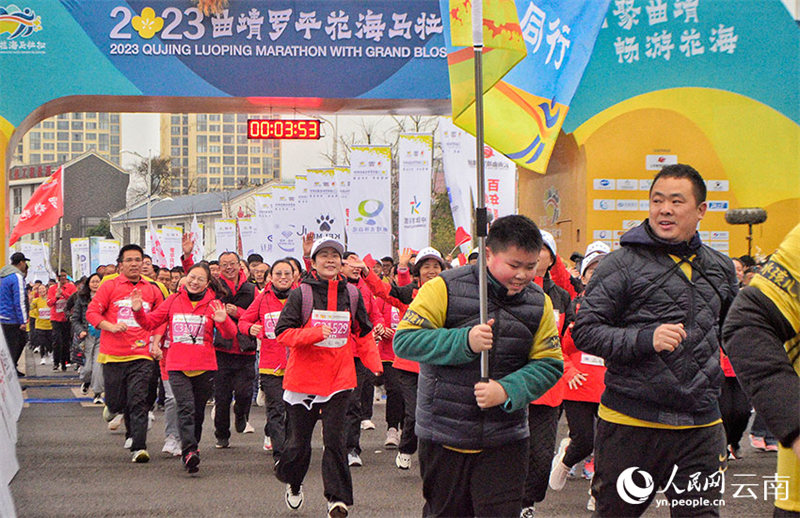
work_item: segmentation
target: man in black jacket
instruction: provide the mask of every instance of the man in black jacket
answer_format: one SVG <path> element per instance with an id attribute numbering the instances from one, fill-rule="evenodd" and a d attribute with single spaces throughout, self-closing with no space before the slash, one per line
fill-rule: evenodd
<path id="1" fill-rule="evenodd" d="M 607 367 L 606 388 L 601 398 L 596 443 L 595 476 L 591 485 L 599 516 L 641 516 L 662 487 L 669 501 L 672 515 L 718 515 L 726 458 L 726 442 L 717 401 L 723 376 L 719 361 L 720 324 L 738 289 L 732 260 L 702 244 L 696 229 L 706 212 L 706 187 L 700 174 L 689 165 L 677 164 L 663 168 L 655 177 L 649 195 L 649 218 L 621 237 L 622 248 L 612 253 L 600 264 L 591 280 L 572 333 L 577 349 L 604 358 Z"/>

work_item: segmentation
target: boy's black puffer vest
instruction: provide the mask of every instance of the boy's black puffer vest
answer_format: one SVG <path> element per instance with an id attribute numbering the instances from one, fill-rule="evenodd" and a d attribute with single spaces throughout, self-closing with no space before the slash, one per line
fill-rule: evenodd
<path id="1" fill-rule="evenodd" d="M 526 408 L 512 413 L 505 412 L 500 406 L 485 410 L 478 408 L 474 394 L 474 386 L 480 379 L 480 357 L 476 356 L 474 360 L 466 364 L 446 366 L 420 364 L 415 432 L 419 437 L 461 449 L 479 449 L 497 446 L 529 437 Z M 490 277 L 488 315 L 496 320 L 493 326 L 495 339 L 490 354 L 490 379 L 498 380 L 526 365 L 543 310 L 544 294 L 538 286 L 531 284 L 520 293 L 509 297 L 503 287 Z M 445 328 L 465 328 L 479 324 L 478 273 L 477 264 L 444 272 L 440 275 L 447 285 L 448 303 Z"/>

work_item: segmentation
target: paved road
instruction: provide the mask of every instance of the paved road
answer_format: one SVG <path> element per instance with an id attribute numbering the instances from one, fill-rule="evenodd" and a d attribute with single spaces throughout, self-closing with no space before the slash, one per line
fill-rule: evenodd
<path id="1" fill-rule="evenodd" d="M 11 486 L 19 517 L 72 517 L 101 516 L 127 517 L 172 516 L 248 516 L 313 517 L 323 516 L 325 507 L 320 476 L 321 440 L 317 429 L 311 468 L 305 484 L 306 503 L 300 513 L 289 513 L 283 502 L 283 486 L 271 475 L 271 456 L 261 449 L 265 418 L 263 408 L 254 408 L 251 420 L 258 433 L 233 435 L 230 450 L 213 449 L 213 433 L 208 415 L 200 447 L 202 460 L 200 473 L 193 477 L 184 473 L 178 459 L 161 457 L 159 453 L 163 442 L 163 413 L 156 411 L 156 422 L 149 436 L 150 464 L 131 464 L 129 451 L 122 449 L 124 435 L 109 433 L 101 417 L 101 408 L 74 401 L 30 403 L 23 411 L 19 424 L 18 458 L 21 468 Z M 400 471 L 394 467 L 394 452 L 383 449 L 383 405 L 375 405 L 375 420 L 380 429 L 362 434 L 364 467 L 352 469 L 356 503 L 350 515 L 368 517 L 400 517 L 421 515 L 422 502 L 416 457 L 410 471 Z M 727 474 L 726 503 L 721 515 L 734 517 L 771 516 L 771 504 L 763 499 L 763 477 L 774 473 L 775 454 L 755 452 L 747 445 L 745 449 L 746 457 L 731 464 Z M 49 365 L 41 366 L 28 359 L 25 395 L 30 400 L 69 400 L 79 396 L 74 372 L 52 373 Z M 585 507 L 589 482 L 580 479 L 570 481 L 562 492 L 549 492 L 546 500 L 537 506 L 537 516 L 568 517 L 590 516 Z M 732 474 L 753 474 L 745 481 L 758 484 L 759 499 L 732 498 Z M 645 516 L 666 517 L 669 511 L 652 507 Z M 562 420 L 559 438 L 567 432 Z"/>

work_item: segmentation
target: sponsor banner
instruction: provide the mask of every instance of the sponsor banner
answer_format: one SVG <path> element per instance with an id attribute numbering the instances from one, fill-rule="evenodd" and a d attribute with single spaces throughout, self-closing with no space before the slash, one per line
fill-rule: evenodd
<path id="1" fill-rule="evenodd" d="M 218 256 L 223 252 L 231 251 L 236 252 L 236 219 L 221 219 L 214 222 L 215 230 L 216 248 L 215 255 Z"/>
<path id="2" fill-rule="evenodd" d="M 623 230 L 629 230 L 636 227 L 637 226 L 643 222 L 640 220 L 623 220 L 622 222 L 622 226 Z"/>
<path id="3" fill-rule="evenodd" d="M 309 231 L 314 232 L 315 238 L 326 237 L 334 239 L 345 245 L 345 221 L 339 197 L 339 191 L 334 168 L 326 168 L 324 169 L 311 169 L 307 171 L 309 206 L 310 210 L 307 215 L 309 223 Z"/>
<path id="4" fill-rule="evenodd" d="M 471 234 L 472 230 L 472 212 L 471 189 L 476 180 L 467 163 L 467 157 L 475 155 L 474 144 L 470 150 L 464 146 L 462 141 L 466 132 L 454 125 L 451 118 L 444 117 L 440 119 L 439 132 L 439 138 L 442 148 L 442 156 L 445 181 L 455 228 L 461 227 Z M 463 253 L 468 253 L 471 247 L 471 242 L 466 242 L 459 247 Z"/>
<path id="5" fill-rule="evenodd" d="M 205 245 L 203 229 L 203 225 L 199 223 L 195 214 L 191 224 L 190 231 L 193 235 L 194 240 L 194 244 L 192 252 L 192 258 L 195 263 L 202 261 L 205 257 Z"/>
<path id="6" fill-rule="evenodd" d="M 617 199 L 616 202 L 616 210 L 621 211 L 635 211 L 639 209 L 639 201 L 634 199 Z"/>
<path id="7" fill-rule="evenodd" d="M 352 177 L 350 168 L 347 166 L 334 166 L 333 169 L 335 184 L 339 202 L 340 212 L 342 215 L 345 229 L 349 228 L 352 215 L 351 214 L 348 205 L 351 189 L 351 185 Z"/>
<path id="8" fill-rule="evenodd" d="M 90 267 L 92 272 L 96 271 L 98 266 L 105 263 L 100 263 L 99 251 L 99 247 L 100 241 L 105 238 L 101 236 L 89 236 L 90 244 Z M 152 250 L 152 246 L 149 246 L 150 241 L 148 236 L 148 245 L 144 250 Z M 155 255 L 153 259 L 153 263 L 157 265 Z M 149 231 L 146 232 L 149 234 Z"/>
<path id="9" fill-rule="evenodd" d="M 399 177 L 399 204 L 398 217 L 399 227 L 398 231 L 399 249 L 410 248 L 418 250 L 430 245 L 430 224 L 433 134 L 400 134 L 399 139 L 398 149 Z"/>
<path id="10" fill-rule="evenodd" d="M 90 246 L 88 238 L 70 238 L 71 253 L 72 275 L 73 279 L 79 279 L 84 276 L 87 276 L 94 272 L 90 268 Z"/>
<path id="11" fill-rule="evenodd" d="M 302 244 L 297 232 L 295 221 L 296 208 L 295 185 L 276 185 L 272 187 L 273 205 L 273 255 L 278 254 L 276 258 L 290 256 L 298 258 L 302 257 Z"/>
<path id="12" fill-rule="evenodd" d="M 183 231 L 182 227 L 164 226 L 157 231 L 157 232 L 166 261 L 166 266 L 170 269 L 181 264 L 180 257 L 182 254 L 182 235 Z"/>
<path id="13" fill-rule="evenodd" d="M 261 254 L 268 263 L 273 264 L 274 258 L 272 252 L 273 235 L 274 227 L 273 223 L 272 192 L 259 194 L 254 195 L 255 213 L 254 224 L 256 228 L 256 239 L 257 253 Z"/>
<path id="14" fill-rule="evenodd" d="M 729 180 L 706 180 L 707 190 L 710 192 L 729 192 Z"/>
<path id="15" fill-rule="evenodd" d="M 707 202 L 708 207 L 708 211 L 713 212 L 726 212 L 729 208 L 729 202 L 726 200 L 716 200 L 712 201 Z"/>
<path id="16" fill-rule="evenodd" d="M 256 253 L 260 253 L 260 247 L 258 237 L 258 228 L 256 224 L 255 218 L 251 217 L 238 219 L 239 235 L 241 242 L 242 258 L 245 259 L 250 255 Z"/>
<path id="17" fill-rule="evenodd" d="M 30 283 L 36 280 L 41 281 L 46 284 L 51 278 L 55 278 L 55 274 L 49 266 L 49 261 L 50 247 L 48 243 L 33 241 L 21 241 L 19 247 L 20 251 L 28 258 L 30 259 L 28 272 L 25 280 Z"/>
<path id="18" fill-rule="evenodd" d="M 296 230 L 301 239 L 305 234 L 309 232 L 310 224 L 306 215 L 310 212 L 309 206 L 308 179 L 306 174 L 300 174 L 295 176 L 295 192 L 296 214 Z"/>
<path id="19" fill-rule="evenodd" d="M 616 182 L 616 186 L 617 190 L 626 191 L 634 191 L 638 190 L 638 181 L 635 179 L 618 179 Z"/>
<path id="20" fill-rule="evenodd" d="M 616 181 L 613 179 L 600 178 L 602 179 L 593 179 L 593 190 L 615 190 L 616 186 Z"/>
<path id="21" fill-rule="evenodd" d="M 376 257 L 392 255 L 391 188 L 391 170 L 392 162 L 390 146 L 352 146 L 350 157 L 350 188 L 345 207 L 347 211 L 347 249 L 364 256 L 369 253 Z"/>
<path id="22" fill-rule="evenodd" d="M 119 251 L 121 246 L 119 240 L 107 239 L 102 239 L 99 243 L 99 258 L 100 264 L 116 264 L 119 255 Z"/>
<path id="23" fill-rule="evenodd" d="M 613 231 L 609 230 L 593 230 L 593 241 L 599 241 L 597 240 L 604 241 L 611 240 L 613 236 Z"/>
<path id="24" fill-rule="evenodd" d="M 593 199 L 593 209 L 596 211 L 612 211 L 616 209 L 616 200 L 612 199 Z"/>
<path id="25" fill-rule="evenodd" d="M 715 241 L 729 241 L 730 237 L 730 233 L 727 231 L 710 231 L 710 240 Z"/>

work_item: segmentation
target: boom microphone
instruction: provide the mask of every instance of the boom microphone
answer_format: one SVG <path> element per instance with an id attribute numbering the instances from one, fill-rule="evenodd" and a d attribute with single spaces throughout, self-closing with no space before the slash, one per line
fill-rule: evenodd
<path id="1" fill-rule="evenodd" d="M 733 225 L 742 224 L 748 225 L 748 236 L 745 237 L 748 241 L 748 255 L 751 255 L 752 251 L 752 226 L 755 224 L 759 224 L 765 222 L 767 218 L 767 213 L 765 209 L 761 208 L 742 208 L 738 209 L 730 209 L 726 211 L 725 216 L 726 222 Z"/>
<path id="2" fill-rule="evenodd" d="M 727 223 L 735 225 L 740 224 L 746 224 L 750 225 L 764 223 L 767 219 L 767 213 L 765 209 L 761 208 L 742 208 L 738 209 L 729 209 L 725 214 L 725 219 Z"/>

